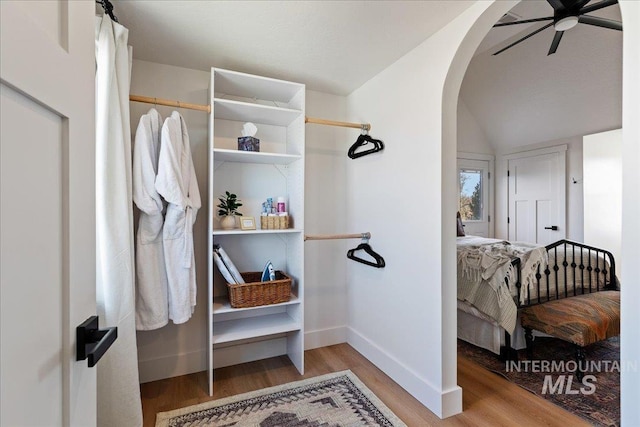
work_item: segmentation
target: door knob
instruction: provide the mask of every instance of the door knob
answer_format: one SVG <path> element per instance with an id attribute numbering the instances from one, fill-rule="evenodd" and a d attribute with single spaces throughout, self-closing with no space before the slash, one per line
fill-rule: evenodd
<path id="1" fill-rule="evenodd" d="M 554 226 L 556 225 L 552 226 L 544 227 L 544 229 L 556 231 L 558 230 L 558 226 Z"/>
<path id="2" fill-rule="evenodd" d="M 76 328 L 76 331 L 77 361 L 88 359 L 88 367 L 93 367 L 100 359 L 110 347 L 117 338 L 117 327 L 111 327 L 102 330 L 98 329 L 98 316 L 92 316 Z"/>

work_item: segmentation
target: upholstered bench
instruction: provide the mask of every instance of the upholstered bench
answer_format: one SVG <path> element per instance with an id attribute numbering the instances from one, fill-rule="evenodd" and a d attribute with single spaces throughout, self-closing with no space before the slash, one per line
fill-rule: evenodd
<path id="1" fill-rule="evenodd" d="M 576 358 L 579 366 L 585 360 L 584 348 L 589 345 L 605 339 L 620 335 L 620 293 L 616 291 L 602 291 L 555 300 L 520 309 L 521 323 L 524 328 L 528 354 L 531 359 L 533 341 L 532 330 L 543 332 L 554 337 L 574 344 L 576 351 Z M 578 380 L 582 379 L 582 372 L 579 368 L 577 372 Z"/>

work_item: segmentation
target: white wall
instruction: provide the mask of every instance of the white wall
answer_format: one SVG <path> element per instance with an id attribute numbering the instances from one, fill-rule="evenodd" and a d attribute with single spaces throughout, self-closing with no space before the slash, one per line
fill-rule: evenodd
<path id="1" fill-rule="evenodd" d="M 353 161 L 347 157 L 347 150 L 355 140 L 345 128 L 308 124 L 306 128 L 305 201 L 305 234 L 333 234 L 359 232 L 347 228 L 346 203 L 346 171 Z M 347 341 L 347 327 L 346 252 L 348 248 L 356 246 L 359 242 L 340 240 L 324 240 L 320 241 L 306 241 L 305 246 L 305 348 L 309 349 Z M 311 91 L 306 91 L 306 116 L 333 120 L 344 121 L 347 115 L 345 97 Z"/>
<path id="2" fill-rule="evenodd" d="M 623 158 L 622 240 L 622 263 L 628 266 L 636 265 L 640 259 L 640 220 L 640 167 L 640 113 L 640 38 L 640 2 L 633 0 L 621 0 L 619 3 L 622 14 L 624 28 L 623 35 Z M 637 269 L 626 268 L 621 278 L 622 286 L 621 313 L 621 361 L 640 363 L 640 311 L 637 306 L 640 299 L 640 276 Z M 640 407 L 637 403 L 640 399 L 640 369 L 621 371 L 621 425 L 629 426 L 640 425 Z"/>
<path id="3" fill-rule="evenodd" d="M 198 293 L 195 313 L 187 323 L 180 325 L 170 324 L 156 331 L 141 331 L 137 333 L 140 380 L 146 382 L 206 370 L 207 322 L 207 254 L 208 158 L 207 152 L 208 114 L 182 108 L 181 113 L 187 123 L 192 151 L 203 207 L 199 212 L 194 228 L 194 239 Z M 345 260 L 346 247 L 344 242 L 306 242 L 305 279 L 305 330 L 310 332 L 305 338 L 307 349 L 346 341 L 346 321 Z M 306 139 L 307 145 L 305 222 L 309 232 L 330 233 L 343 231 L 346 218 L 343 213 L 345 201 L 345 160 L 349 142 L 335 128 L 307 125 Z M 210 73 L 201 71 L 137 60 L 133 60 L 131 93 L 207 105 Z M 309 91 L 307 95 L 307 115 L 343 120 L 346 113 L 346 98 Z M 131 102 L 132 135 L 134 135 L 139 119 L 153 105 Z M 158 110 L 164 118 L 171 114 L 172 108 L 159 106 Z"/>
<path id="4" fill-rule="evenodd" d="M 495 151 L 491 145 L 480 125 L 460 96 L 458 103 L 457 115 L 458 117 L 457 126 L 457 151 L 461 152 L 485 154 L 489 154 L 493 155 Z"/>
<path id="5" fill-rule="evenodd" d="M 567 144 L 566 159 L 566 215 L 567 239 L 580 242 L 584 241 L 583 225 L 584 221 L 583 196 L 583 167 L 582 158 L 583 154 L 582 141 L 582 136 L 569 138 L 530 145 L 510 150 L 502 150 L 497 153 L 496 168 L 496 207 L 495 214 L 496 222 L 495 226 L 496 238 L 506 239 L 508 235 L 508 226 L 507 221 L 508 211 L 507 162 L 504 156 L 511 154 Z"/>
<path id="6" fill-rule="evenodd" d="M 377 269 L 354 263 L 348 266 L 349 302 L 349 343 L 439 416 L 446 417 L 462 410 L 461 389 L 456 385 L 455 296 L 455 239 L 454 228 L 456 175 L 454 167 L 443 170 L 441 160 L 445 156 L 451 163 L 456 159 L 455 117 L 452 144 L 442 147 L 442 93 L 453 57 L 468 29 L 489 4 L 480 2 L 473 5 L 451 23 L 347 97 L 351 121 L 372 123 L 372 136 L 385 141 L 385 151 L 356 160 L 348 170 L 349 228 L 372 232 L 372 247 L 386 259 L 387 268 Z M 453 277 L 443 281 L 443 270 L 448 268 Z M 504 11 L 496 11 L 491 19 L 495 22 Z M 457 92 L 455 102 L 450 100 L 454 115 L 457 102 Z M 448 255 L 443 268 L 443 252 Z"/>
<path id="7" fill-rule="evenodd" d="M 619 277 L 622 272 L 622 261 L 620 257 L 622 230 L 621 226 L 622 218 L 622 129 L 583 136 L 584 202 L 584 233 L 585 241 L 590 245 L 608 250 L 613 253 L 616 263 L 616 273 Z"/>

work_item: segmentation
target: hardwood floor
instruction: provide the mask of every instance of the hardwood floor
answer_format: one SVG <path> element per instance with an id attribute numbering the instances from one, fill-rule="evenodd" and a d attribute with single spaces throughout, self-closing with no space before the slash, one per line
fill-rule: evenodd
<path id="1" fill-rule="evenodd" d="M 156 413 L 302 379 L 333 372 L 350 369 L 399 417 L 410 427 L 441 426 L 589 426 L 582 419 L 484 369 L 468 359 L 458 357 L 458 383 L 463 389 L 463 413 L 443 420 L 432 413 L 359 353 L 346 343 L 333 346 L 320 348 L 305 352 L 305 374 L 302 378 L 286 356 L 233 366 L 216 370 L 216 378 L 213 397 L 208 396 L 207 372 L 203 372 L 142 384 L 141 388 L 144 422 L 144 427 L 154 427 Z"/>

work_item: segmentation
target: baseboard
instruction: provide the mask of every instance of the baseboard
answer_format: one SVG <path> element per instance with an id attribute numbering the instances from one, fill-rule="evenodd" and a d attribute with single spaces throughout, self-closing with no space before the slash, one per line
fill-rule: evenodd
<path id="1" fill-rule="evenodd" d="M 287 354 L 287 339 L 281 334 L 265 339 L 263 338 L 245 341 L 241 344 L 215 347 L 213 357 L 214 369 Z M 203 349 L 202 351 L 178 354 L 147 360 L 139 360 L 138 366 L 139 370 L 140 383 L 144 383 L 208 370 L 207 352 Z M 318 339 L 326 342 L 335 341 L 336 332 L 328 331 L 326 333 L 317 335 Z M 341 341 L 333 342 L 329 345 L 341 342 L 346 342 L 346 338 Z"/>
<path id="2" fill-rule="evenodd" d="M 373 342 L 351 328 L 347 328 L 347 342 L 354 348 L 380 369 L 430 410 L 442 419 L 462 412 L 462 389 L 457 386 L 449 390 L 443 391 L 433 385 L 378 346 Z"/>
<path id="3" fill-rule="evenodd" d="M 305 350 L 309 350 L 343 343 L 347 342 L 347 334 L 348 326 L 340 326 L 336 327 L 310 331 L 305 333 Z"/>
<path id="4" fill-rule="evenodd" d="M 462 392 L 462 387 L 457 386 L 447 391 L 443 391 L 441 395 L 441 414 L 438 414 L 438 416 L 444 419 L 445 418 L 462 413 L 463 409 L 462 403 L 463 399 Z"/>
<path id="5" fill-rule="evenodd" d="M 206 349 L 198 351 L 171 355 L 154 359 L 142 360 L 138 362 L 140 383 L 144 383 L 172 377 L 184 375 L 197 372 L 206 371 L 208 366 Z"/>

